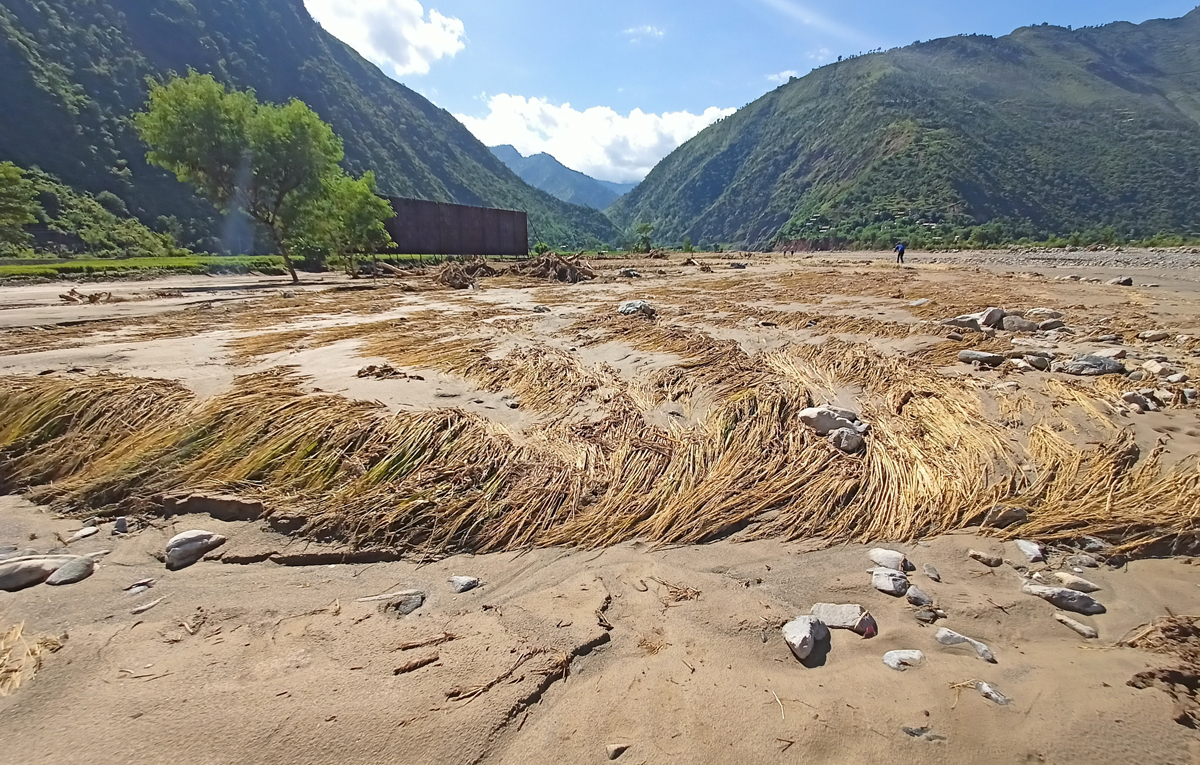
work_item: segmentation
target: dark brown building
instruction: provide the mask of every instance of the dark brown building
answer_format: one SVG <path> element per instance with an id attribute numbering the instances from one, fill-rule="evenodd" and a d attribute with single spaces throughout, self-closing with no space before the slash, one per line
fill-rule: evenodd
<path id="1" fill-rule="evenodd" d="M 387 197 L 396 215 L 384 224 L 396 245 L 394 252 L 405 254 L 440 255 L 525 256 L 529 252 L 527 214 L 523 212 Z"/>

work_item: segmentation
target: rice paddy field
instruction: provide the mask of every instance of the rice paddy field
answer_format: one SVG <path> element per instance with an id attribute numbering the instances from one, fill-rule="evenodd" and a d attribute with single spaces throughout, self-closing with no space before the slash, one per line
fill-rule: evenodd
<path id="1" fill-rule="evenodd" d="M 363 550 L 432 555 L 568 546 L 597 548 L 637 539 L 657 545 L 702 543 L 727 537 L 845 541 L 918 540 L 973 526 L 996 504 L 1026 509 L 1030 520 L 1018 533 L 1061 544 L 1096 537 L 1126 556 L 1194 552 L 1200 527 L 1200 423 L 1188 383 L 1135 382 L 1122 375 L 1091 378 L 1017 368 L 977 369 L 957 361 L 968 348 L 1015 356 L 1035 349 L 1065 358 L 1103 348 L 1124 349 L 1130 370 L 1158 358 L 1195 378 L 1200 372 L 1200 306 L 1194 281 L 1127 287 L 1057 279 L 1054 269 L 1016 272 L 981 260 L 897 265 L 869 257 L 805 258 L 734 255 L 593 263 L 597 279 L 572 284 L 511 272 L 499 263 L 469 289 L 452 289 L 434 268 L 403 279 L 329 280 L 297 288 L 249 278 L 207 293 L 204 284 L 165 294 L 143 284 L 115 290 L 142 315 L 119 316 L 107 305 L 71 306 L 69 322 L 53 292 L 31 293 L 0 314 L 0 487 L 77 516 L 156 515 L 166 495 L 209 490 L 251 498 L 300 524 L 301 536 Z M 1066 332 L 960 334 L 938 320 L 991 307 L 1020 311 L 1046 307 L 1062 313 Z M 865 453 L 844 454 L 800 422 L 799 412 L 825 403 L 852 409 L 871 427 Z M 1135 415 L 1121 396 L 1149 386 L 1158 390 L 1163 410 Z M 619 314 L 627 300 L 648 300 L 657 316 Z M 369 365 L 388 365 L 388 376 L 358 376 Z M 1138 338 L 1151 329 L 1168 333 L 1153 343 Z"/>

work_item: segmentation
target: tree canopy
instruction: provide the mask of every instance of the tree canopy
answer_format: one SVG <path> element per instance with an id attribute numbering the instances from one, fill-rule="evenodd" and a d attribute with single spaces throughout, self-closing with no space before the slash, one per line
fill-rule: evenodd
<path id="1" fill-rule="evenodd" d="M 21 169 L 10 162 L 0 163 L 0 253 L 23 248 L 30 242 L 30 235 L 23 229 L 26 225 L 36 222 L 40 208 L 36 201 L 36 190 L 32 182 L 25 177 Z"/>

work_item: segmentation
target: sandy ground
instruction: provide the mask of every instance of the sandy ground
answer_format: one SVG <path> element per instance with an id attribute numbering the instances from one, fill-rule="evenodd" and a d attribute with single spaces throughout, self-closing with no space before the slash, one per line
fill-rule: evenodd
<path id="1" fill-rule="evenodd" d="M 965 556 L 973 548 L 1023 562 L 1015 546 L 964 533 L 893 547 L 941 571 L 942 583 L 911 576 L 948 614 L 939 624 L 988 643 L 999 661 L 988 665 L 967 648 L 942 648 L 906 603 L 871 589 L 866 548 L 732 538 L 708 545 L 656 548 L 637 541 L 601 550 L 552 549 L 440 559 L 347 562 L 341 551 L 281 535 L 262 524 L 184 516 L 141 524 L 128 536 L 99 535 L 71 546 L 80 553 L 111 548 L 92 577 L 76 585 L 0 594 L 0 629 L 24 621 L 27 636 L 66 636 L 65 645 L 14 695 L 0 699 L 0 763 L 479 763 L 604 762 L 608 745 L 629 746 L 616 761 L 636 763 L 815 762 L 848 763 L 1200 763 L 1200 737 L 1177 722 L 1167 694 L 1126 685 L 1135 673 L 1168 662 L 1160 656 L 1114 646 L 1127 632 L 1167 613 L 1198 613 L 1200 570 L 1187 559 L 1143 560 L 1084 572 L 1109 612 L 1081 620 L 1098 628 L 1100 639 L 1087 642 L 1053 619 L 1054 607 L 1023 593 L 1013 566 L 988 569 Z M 1164 344 L 1126 343 L 1132 359 L 1165 358 L 1191 369 L 1196 355 L 1174 335 L 1200 333 L 1200 271 L 1138 258 L 1020 265 L 991 256 L 911 257 L 907 269 L 895 269 L 876 254 L 803 259 L 750 258 L 747 271 L 728 271 L 727 258 L 710 258 L 716 273 L 698 274 L 675 263 L 638 263 L 646 278 L 563 287 L 496 287 L 468 293 L 407 293 L 388 284 L 365 309 L 342 277 L 313 278 L 296 289 L 280 279 L 179 277 L 152 283 L 87 284 L 83 292 L 110 290 L 129 299 L 115 304 L 64 306 L 57 296 L 71 285 L 0 286 L 0 375 L 119 373 L 179 380 L 204 398 L 228 391 L 239 375 L 290 364 L 306 375 L 309 388 L 382 403 L 394 411 L 457 407 L 483 415 L 517 435 L 554 418 L 432 365 L 403 368 L 423 379 L 377 380 L 355 377 L 360 367 L 384 362 L 353 338 L 239 354 L 236 343 L 276 333 L 334 330 L 374 322 L 416 322 L 429 315 L 475 317 L 506 354 L 532 338 L 631 380 L 677 365 L 681 358 L 616 342 L 582 346 L 567 327 L 622 300 L 648 298 L 670 322 L 691 323 L 754 354 L 794 342 L 824 343 L 826 333 L 761 324 L 770 312 L 818 313 L 913 325 L 901 336 L 844 335 L 895 355 L 925 351 L 944 339 L 921 331 L 911 301 L 930 295 L 944 315 L 986 307 L 994 297 L 1067 310 L 1072 323 L 1109 318 L 1127 331 L 1164 328 L 1174 339 Z M 827 653 L 803 666 L 788 652 L 779 627 L 819 602 L 862 604 L 881 624 L 873 640 L 835 629 Z M 0 499 L 0 544 L 46 552 L 81 525 L 12 496 Z M 1145 450 L 1165 438 L 1170 462 L 1200 454 L 1200 420 L 1194 407 L 1120 418 Z M 170 573 L 156 557 L 172 534 L 197 527 L 231 539 L 204 563 Z M 407 617 L 391 617 L 360 598 L 412 588 L 428 593 L 423 607 Z M 976 378 L 982 390 L 1014 380 L 1039 407 L 1050 407 L 1025 379 L 953 364 L 944 372 Z M 702 396 L 646 414 L 662 424 L 702 422 L 706 401 Z M 926 664 L 900 674 L 881 663 L 885 651 L 921 649 Z M 1064 336 L 1036 344 L 1064 354 L 1099 349 L 1093 338 Z M 1087 279 L 1133 275 L 1135 288 L 1056 280 L 1068 270 Z M 961 683 L 990 682 L 1013 701 L 1002 708 Z M 456 595 L 446 582 L 452 574 L 480 577 L 481 588 Z M 854 407 L 859 391 L 830 387 L 826 400 Z M 122 590 L 143 577 L 158 580 L 152 590 L 132 598 Z M 400 646 L 444 635 L 447 642 L 403 650 Z M 422 668 L 394 674 L 413 659 L 432 659 Z M 901 728 L 930 728 L 930 737 L 913 739 Z M 903 288 L 871 289 L 882 278 L 899 280 Z M 160 597 L 163 602 L 139 616 L 130 610 Z M 741 295 L 745 285 L 786 288 Z M 572 416 L 592 413 L 586 401 Z"/>

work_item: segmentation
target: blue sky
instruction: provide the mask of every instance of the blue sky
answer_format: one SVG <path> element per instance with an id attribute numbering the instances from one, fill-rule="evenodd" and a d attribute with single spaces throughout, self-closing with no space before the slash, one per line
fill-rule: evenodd
<path id="1" fill-rule="evenodd" d="M 571 167 L 611 181 L 639 180 L 657 161 L 715 119 L 758 98 L 792 73 L 801 75 L 837 57 L 961 33 L 1006 34 L 1017 27 L 1041 22 L 1079 26 L 1185 15 L 1199 0 L 1020 0 L 1005 2 L 844 0 L 840 2 L 782 0 L 304 0 L 316 19 L 391 75 L 462 119 L 486 144 L 512 143 L 525 154 L 547 151 Z"/>

